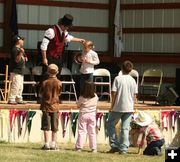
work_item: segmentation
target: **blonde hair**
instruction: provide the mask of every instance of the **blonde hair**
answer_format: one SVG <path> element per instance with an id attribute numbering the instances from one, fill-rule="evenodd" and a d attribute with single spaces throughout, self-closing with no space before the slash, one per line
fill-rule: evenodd
<path id="1" fill-rule="evenodd" d="M 96 48 L 95 47 L 92 41 L 88 40 L 87 40 L 84 42 L 84 46 L 89 47 L 92 49 Z"/>

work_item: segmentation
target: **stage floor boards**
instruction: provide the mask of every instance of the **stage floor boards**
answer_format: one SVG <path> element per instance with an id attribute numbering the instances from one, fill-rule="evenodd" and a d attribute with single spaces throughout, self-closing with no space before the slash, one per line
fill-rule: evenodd
<path id="1" fill-rule="evenodd" d="M 180 106 L 160 106 L 150 102 L 146 103 L 141 103 L 135 104 L 135 109 L 142 110 L 180 110 Z M 27 104 L 21 104 L 13 105 L 2 103 L 0 103 L 0 109 L 18 109 L 27 110 L 25 109 L 32 110 L 38 110 L 40 108 L 40 104 L 35 103 L 37 102 L 29 101 L 31 102 L 27 102 Z M 66 101 L 65 103 L 65 101 L 61 104 L 59 104 L 60 108 L 60 110 L 78 110 L 78 106 L 77 108 L 76 102 Z M 106 102 L 102 102 L 100 101 L 97 106 L 97 110 L 104 111 L 108 111 L 110 107 L 110 103 Z"/>

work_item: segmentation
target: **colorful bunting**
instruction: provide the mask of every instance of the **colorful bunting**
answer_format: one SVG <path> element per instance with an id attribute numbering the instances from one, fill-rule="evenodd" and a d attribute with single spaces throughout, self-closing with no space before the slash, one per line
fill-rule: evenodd
<path id="1" fill-rule="evenodd" d="M 164 130 L 165 128 L 167 132 L 168 129 L 169 121 L 168 116 L 169 118 L 170 111 L 163 111 L 161 112 L 162 122 L 162 127 Z"/>
<path id="2" fill-rule="evenodd" d="M 64 139 L 65 135 L 68 123 L 70 116 L 71 113 L 69 112 L 62 112 L 61 116 L 62 114 L 63 124 L 63 137 Z"/>
<path id="3" fill-rule="evenodd" d="M 103 115 L 103 113 L 99 112 L 97 112 L 96 115 L 96 128 L 100 131 L 101 126 L 101 122 Z"/>
<path id="4" fill-rule="evenodd" d="M 11 112 L 9 113 L 10 117 L 10 130 L 12 133 L 13 126 L 16 118 L 19 110 L 13 109 L 9 111 Z"/>
<path id="5" fill-rule="evenodd" d="M 19 116 L 19 127 L 20 125 L 19 129 L 19 133 L 21 136 L 22 132 L 23 124 L 26 117 L 27 112 L 25 109 L 24 111 L 20 111 L 18 112 Z"/>
<path id="6" fill-rule="evenodd" d="M 59 110 L 58 115 L 58 119 L 60 119 L 61 113 Z"/>
<path id="7" fill-rule="evenodd" d="M 171 118 L 172 124 L 171 125 L 174 132 L 175 129 L 175 125 L 177 116 L 177 112 L 176 111 L 172 111 L 170 112 Z"/>
<path id="8" fill-rule="evenodd" d="M 180 132 L 180 111 L 177 111 L 177 115 L 178 125 L 178 129 Z"/>
<path id="9" fill-rule="evenodd" d="M 78 114 L 77 112 L 72 112 L 71 115 L 71 122 L 72 126 L 71 124 L 73 134 L 75 138 L 76 128 L 77 124 Z"/>
<path id="10" fill-rule="evenodd" d="M 36 111 L 28 111 L 26 117 L 27 117 L 26 120 L 26 125 L 28 130 L 28 134 L 30 134 L 31 131 L 32 121 L 33 118 L 36 113 Z"/>

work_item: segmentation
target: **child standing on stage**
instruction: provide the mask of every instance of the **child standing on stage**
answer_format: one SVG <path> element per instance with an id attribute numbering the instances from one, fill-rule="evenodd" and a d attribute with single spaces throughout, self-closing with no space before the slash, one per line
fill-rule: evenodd
<path id="1" fill-rule="evenodd" d="M 82 54 L 81 56 L 82 62 L 80 70 L 81 76 L 81 85 L 82 87 L 86 79 L 87 80 L 93 81 L 93 75 L 94 69 L 94 65 L 98 65 L 100 63 L 97 53 L 93 50 L 94 48 L 93 42 L 88 40 L 86 40 L 83 45 L 84 45 L 84 49 Z"/>
<path id="2" fill-rule="evenodd" d="M 23 46 L 24 44 L 24 38 L 21 37 L 17 35 L 13 37 L 14 45 L 11 52 L 10 69 L 10 75 L 11 85 L 10 92 L 8 100 L 9 105 L 10 104 L 22 104 L 26 103 L 23 101 L 22 93 L 23 91 L 24 73 L 25 67 L 25 63 L 27 60 Z"/>
<path id="3" fill-rule="evenodd" d="M 83 146 L 84 136 L 86 133 L 87 131 L 89 138 L 89 145 L 91 149 L 92 152 L 95 153 L 97 152 L 96 139 L 96 108 L 98 100 L 98 98 L 94 91 L 94 86 L 93 82 L 89 81 L 85 81 L 84 85 L 81 92 L 78 103 L 78 105 L 80 108 L 80 110 L 78 118 L 78 138 L 75 146 L 76 150 L 80 152 L 82 150 Z"/>
<path id="4" fill-rule="evenodd" d="M 45 142 L 44 146 L 41 148 L 44 150 L 57 150 L 58 148 L 56 143 L 56 139 L 58 128 L 58 120 L 59 102 L 59 97 L 61 92 L 61 88 L 62 86 L 61 81 L 57 79 L 56 75 L 58 74 L 58 69 L 57 65 L 53 64 L 50 64 L 47 71 L 49 76 L 49 78 L 42 83 L 40 90 L 40 94 L 41 100 L 40 99 L 41 104 L 40 109 L 41 109 L 43 113 L 42 118 L 41 128 L 44 132 L 44 136 Z M 49 142 L 49 133 L 50 129 L 52 132 L 52 141 L 50 146 Z"/>

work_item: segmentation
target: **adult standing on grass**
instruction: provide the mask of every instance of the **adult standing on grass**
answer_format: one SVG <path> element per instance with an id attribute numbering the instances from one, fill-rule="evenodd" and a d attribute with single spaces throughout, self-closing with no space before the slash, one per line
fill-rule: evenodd
<path id="1" fill-rule="evenodd" d="M 131 119 L 132 114 L 134 110 L 134 102 L 136 99 L 137 90 L 137 86 L 135 81 L 134 78 L 127 74 L 133 69 L 133 64 L 129 61 L 125 61 L 122 65 L 122 71 L 123 75 L 121 76 L 117 76 L 114 80 L 112 88 L 112 102 L 110 110 L 110 115 L 108 120 L 107 127 L 111 149 L 107 153 L 111 153 L 120 152 L 118 153 L 123 154 L 127 153 L 129 145 L 129 130 Z M 121 124 L 120 137 L 120 141 L 117 136 L 115 128 L 116 124 L 118 123 L 121 118 Z"/>
<path id="2" fill-rule="evenodd" d="M 62 54 L 64 46 L 66 42 L 78 42 L 83 43 L 84 41 L 84 39 L 73 37 L 72 35 L 68 34 L 68 29 L 72 27 L 73 17 L 73 16 L 69 14 L 65 14 L 64 17 L 59 19 L 57 24 L 45 31 L 44 37 L 42 41 L 41 47 L 42 55 L 43 70 L 44 74 L 47 70 L 47 65 L 51 64 L 52 63 L 57 65 L 59 69 L 59 73 L 57 77 L 59 78 L 60 72 L 63 65 L 62 58 Z"/>
<path id="3" fill-rule="evenodd" d="M 58 74 L 58 67 L 54 64 L 50 64 L 48 67 L 48 72 L 49 78 L 42 83 L 40 90 L 40 104 L 41 102 L 40 109 L 41 109 L 43 113 L 42 118 L 42 124 L 41 128 L 44 132 L 44 137 L 45 143 L 43 147 L 41 148 L 44 150 L 57 150 L 58 148 L 56 143 L 56 139 L 58 128 L 58 120 L 59 102 L 59 98 L 61 91 L 61 86 L 62 88 L 61 81 L 57 79 L 56 75 Z M 50 146 L 49 142 L 49 130 L 53 131 L 52 132 L 52 141 Z"/>

